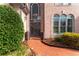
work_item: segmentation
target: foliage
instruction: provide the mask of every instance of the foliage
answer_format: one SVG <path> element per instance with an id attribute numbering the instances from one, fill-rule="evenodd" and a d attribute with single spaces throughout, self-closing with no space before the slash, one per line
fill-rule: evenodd
<path id="1" fill-rule="evenodd" d="M 61 37 L 57 37 L 56 36 L 55 41 L 60 42 L 64 42 L 64 39 Z"/>
<path id="2" fill-rule="evenodd" d="M 79 34 L 77 33 L 71 33 L 67 32 L 63 34 L 61 38 L 64 39 L 64 43 L 68 45 L 69 46 L 76 47 L 74 48 L 79 48 Z"/>
<path id="3" fill-rule="evenodd" d="M 8 53 L 4 55 L 5 57 L 5 55 L 8 56 L 29 56 L 30 54 L 28 52 L 28 48 L 29 50 L 28 46 L 24 45 L 26 44 L 21 43 L 20 46 L 20 48 L 19 49 Z"/>
<path id="4" fill-rule="evenodd" d="M 24 31 L 23 28 L 23 24 L 22 20 L 20 16 L 12 7 L 4 5 L 0 5 L 0 55 L 3 55 L 12 51 L 16 50 L 20 48 L 20 43 L 23 38 Z"/>

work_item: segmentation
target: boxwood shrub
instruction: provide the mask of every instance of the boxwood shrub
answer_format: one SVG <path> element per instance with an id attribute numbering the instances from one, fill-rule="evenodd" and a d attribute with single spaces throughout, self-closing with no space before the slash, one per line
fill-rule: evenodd
<path id="1" fill-rule="evenodd" d="M 23 38 L 24 31 L 23 26 L 23 24 L 22 20 L 20 16 L 12 7 L 4 5 L 0 5 L 0 55 L 3 55 L 9 52 L 19 49 L 20 45 L 19 45 L 21 41 Z"/>

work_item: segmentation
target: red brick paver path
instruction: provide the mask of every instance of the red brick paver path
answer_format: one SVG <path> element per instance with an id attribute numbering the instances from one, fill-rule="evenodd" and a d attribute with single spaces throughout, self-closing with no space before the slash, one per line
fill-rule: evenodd
<path id="1" fill-rule="evenodd" d="M 32 39 L 28 40 L 28 45 L 37 55 L 42 56 L 79 56 L 79 51 L 77 50 L 68 49 L 55 47 L 48 46 L 44 44 L 39 40 L 41 39 L 31 38 Z"/>

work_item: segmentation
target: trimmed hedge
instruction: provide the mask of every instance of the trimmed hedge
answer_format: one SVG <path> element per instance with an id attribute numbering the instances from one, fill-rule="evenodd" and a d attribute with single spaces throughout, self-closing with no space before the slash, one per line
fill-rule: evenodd
<path id="1" fill-rule="evenodd" d="M 19 49 L 21 40 L 23 39 L 24 29 L 23 28 L 23 24 L 22 20 L 20 16 L 12 7 L 4 5 L 0 5 L 0 55 L 3 55 L 9 52 Z"/>
<path id="2" fill-rule="evenodd" d="M 79 48 L 79 34 L 77 33 L 69 33 L 67 32 L 63 34 L 62 39 L 64 39 L 64 43 L 72 47 Z"/>

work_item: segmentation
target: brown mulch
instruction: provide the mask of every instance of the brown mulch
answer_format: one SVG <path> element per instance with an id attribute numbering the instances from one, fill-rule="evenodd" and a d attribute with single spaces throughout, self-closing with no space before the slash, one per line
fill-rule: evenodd
<path id="1" fill-rule="evenodd" d="M 61 42 L 57 42 L 53 39 L 45 39 L 41 41 L 43 42 L 43 43 L 47 45 L 57 47 L 64 48 L 75 49 L 79 50 L 79 48 L 75 48 L 71 46 L 69 46 Z"/>

